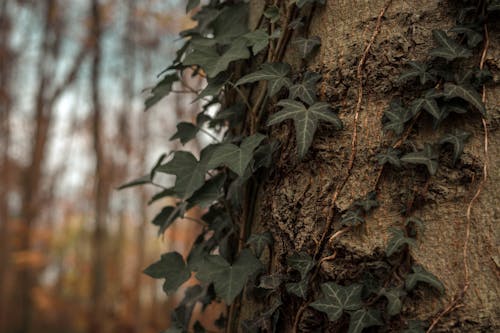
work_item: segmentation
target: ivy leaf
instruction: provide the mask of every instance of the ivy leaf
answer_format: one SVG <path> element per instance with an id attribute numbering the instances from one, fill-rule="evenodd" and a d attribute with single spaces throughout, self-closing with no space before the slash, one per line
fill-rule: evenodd
<path id="1" fill-rule="evenodd" d="M 365 223 L 365 219 L 361 216 L 359 210 L 353 211 L 354 210 L 350 210 L 343 214 L 342 218 L 340 222 L 342 226 L 357 226 L 361 225 Z"/>
<path id="2" fill-rule="evenodd" d="M 379 207 L 379 203 L 376 199 L 376 193 L 375 191 L 371 191 L 364 199 L 359 199 L 355 200 L 354 205 L 354 206 L 362 208 L 365 213 L 367 213 L 375 208 Z"/>
<path id="3" fill-rule="evenodd" d="M 179 80 L 177 74 L 171 74 L 165 76 L 151 91 L 150 96 L 146 98 L 145 105 L 145 109 L 147 110 L 151 107 L 157 103 L 171 92 L 173 83 Z"/>
<path id="4" fill-rule="evenodd" d="M 212 203 L 220 198 L 223 194 L 223 188 L 226 178 L 226 174 L 220 173 L 211 178 L 205 182 L 203 186 L 194 192 L 192 196 L 187 200 L 189 204 L 188 209 L 196 205 L 200 206 L 201 208 L 205 208 L 209 207 Z"/>
<path id="5" fill-rule="evenodd" d="M 347 287 L 340 286 L 333 282 L 329 282 L 321 284 L 322 297 L 310 304 L 310 306 L 319 311 L 326 313 L 330 321 L 336 321 L 341 317 L 344 311 L 355 311 L 361 308 L 362 304 L 361 299 L 362 285 L 354 284 Z"/>
<path id="6" fill-rule="evenodd" d="M 300 57 L 303 59 L 307 59 L 312 52 L 318 47 L 321 45 L 321 41 L 319 37 L 318 36 L 314 36 L 310 38 L 306 38 L 300 37 L 296 38 L 292 41 L 292 45 L 293 45 L 298 49 Z"/>
<path id="7" fill-rule="evenodd" d="M 412 103 L 411 106 L 411 111 L 413 115 L 416 115 L 422 108 L 426 111 L 436 119 L 440 119 L 442 116 L 442 111 L 439 107 L 435 99 L 431 97 L 430 96 L 435 93 L 431 90 L 422 98 L 415 99 Z"/>
<path id="8" fill-rule="evenodd" d="M 378 163 L 381 165 L 388 163 L 398 168 L 402 167 L 401 166 L 401 162 L 399 158 L 400 151 L 391 147 L 389 147 L 385 153 L 381 153 L 376 156 Z"/>
<path id="9" fill-rule="evenodd" d="M 148 202 L 148 206 L 149 205 L 156 201 L 166 197 L 171 197 L 176 196 L 176 192 L 174 188 L 172 187 L 160 191 L 160 192 L 155 193 Z"/>
<path id="10" fill-rule="evenodd" d="M 437 277 L 430 273 L 420 266 L 414 265 L 412 268 L 413 273 L 407 276 L 405 282 L 405 286 L 408 291 L 414 289 L 419 282 L 425 283 L 433 287 L 438 290 L 442 295 L 445 289 L 442 283 Z"/>
<path id="11" fill-rule="evenodd" d="M 434 74 L 428 71 L 427 65 L 422 63 L 418 62 L 409 61 L 408 63 L 412 68 L 408 71 L 402 73 L 398 79 L 398 81 L 405 81 L 411 78 L 415 77 L 419 77 L 420 82 L 423 86 L 428 82 L 435 82 L 436 78 Z"/>
<path id="12" fill-rule="evenodd" d="M 191 123 L 189 122 L 181 122 L 176 125 L 177 129 L 177 132 L 170 138 L 170 142 L 176 139 L 180 139 L 181 144 L 183 145 L 191 140 L 195 138 L 199 130 L 199 128 Z"/>
<path id="13" fill-rule="evenodd" d="M 306 4 L 311 3 L 311 4 L 315 2 L 320 4 L 323 5 L 324 5 L 326 0 L 293 0 L 292 3 L 295 2 L 298 8 L 303 8 Z"/>
<path id="14" fill-rule="evenodd" d="M 243 3 L 237 3 L 224 7 L 216 19 L 212 22 L 213 32 L 218 44 L 229 44 L 235 41 L 234 39 L 248 32 L 248 20 L 249 4 L 241 2 Z"/>
<path id="15" fill-rule="evenodd" d="M 333 123 L 337 130 L 342 128 L 342 123 L 335 113 L 332 112 L 328 103 L 320 102 L 314 104 L 307 109 L 302 103 L 288 99 L 278 101 L 277 105 L 282 107 L 282 110 L 270 116 L 267 124 L 268 126 L 276 124 L 288 119 L 293 119 L 296 131 L 296 136 L 299 158 L 303 158 L 307 152 L 312 142 L 314 134 L 317 128 L 318 121 L 321 120 Z"/>
<path id="16" fill-rule="evenodd" d="M 166 280 L 163 286 L 164 292 L 169 293 L 174 291 L 190 278 L 191 273 L 181 255 L 176 252 L 170 252 L 162 255 L 160 260 L 152 264 L 145 269 L 144 273 L 156 279 L 166 278 Z"/>
<path id="17" fill-rule="evenodd" d="M 158 167 L 156 171 L 164 173 L 176 175 L 176 180 L 174 188 L 180 198 L 188 198 L 198 189 L 204 184 L 204 176 L 206 172 L 205 166 L 197 161 L 195 157 L 190 152 L 182 151 L 176 151 L 172 160 Z"/>
<path id="18" fill-rule="evenodd" d="M 440 47 L 433 49 L 429 51 L 429 55 L 443 58 L 449 61 L 459 58 L 467 58 L 472 56 L 472 52 L 466 48 L 462 46 L 449 37 L 443 30 L 433 30 L 432 32 L 435 40 L 439 43 Z"/>
<path id="19" fill-rule="evenodd" d="M 247 46 L 252 48 L 252 52 L 255 56 L 257 54 L 268 46 L 268 44 L 270 37 L 265 30 L 261 29 L 260 29 L 253 31 L 246 34 L 241 37 L 246 40 L 247 40 Z"/>
<path id="20" fill-rule="evenodd" d="M 202 67 L 210 78 L 216 77 L 220 73 L 227 69 L 230 63 L 237 60 L 246 59 L 250 57 L 250 53 L 247 46 L 247 40 L 241 38 L 236 40 L 220 54 L 217 51 L 213 46 L 205 45 L 197 45 L 196 48 L 192 48 L 186 55 L 183 61 L 183 65 L 187 66 L 192 65 L 198 65 Z"/>
<path id="21" fill-rule="evenodd" d="M 360 309 L 350 315 L 349 329 L 347 333 L 360 333 L 364 330 L 362 329 L 373 326 L 379 326 L 384 325 L 380 317 L 380 314 L 378 310 L 369 309 L 369 310 L 364 309 Z"/>
<path id="22" fill-rule="evenodd" d="M 246 169 L 253 157 L 253 152 L 266 137 L 264 134 L 257 133 L 244 139 L 239 147 L 233 144 L 228 143 L 217 145 L 214 149 L 208 164 L 209 169 L 217 167 L 223 164 L 225 165 L 240 176 L 243 176 Z"/>
<path id="23" fill-rule="evenodd" d="M 458 129 L 454 129 L 453 133 L 449 133 L 440 139 L 439 143 L 442 145 L 446 143 L 449 143 L 453 145 L 453 163 L 455 164 L 459 158 L 463 151 L 464 147 L 464 143 L 469 137 L 471 133 Z"/>
<path id="24" fill-rule="evenodd" d="M 217 75 L 216 77 L 207 79 L 207 86 L 198 94 L 197 98 L 193 100 L 193 103 L 208 96 L 217 96 L 224 86 L 229 80 L 229 76 L 228 74 L 224 72 Z"/>
<path id="25" fill-rule="evenodd" d="M 315 262 L 311 256 L 310 256 L 305 252 L 301 252 L 299 253 L 295 253 L 290 256 L 287 258 L 287 262 L 288 266 L 295 270 L 296 270 L 300 273 L 301 279 L 301 280 L 305 280 L 306 277 L 310 270 L 314 267 L 315 263 Z"/>
<path id="26" fill-rule="evenodd" d="M 264 16 L 268 19 L 269 19 L 271 23 L 274 23 L 278 21 L 280 17 L 279 9 L 277 6 L 273 5 L 274 6 L 271 6 L 264 11 Z"/>
<path id="27" fill-rule="evenodd" d="M 386 309 L 388 315 L 390 316 L 394 316 L 400 313 L 402 308 L 403 303 L 401 298 L 405 296 L 406 292 L 400 289 L 396 288 L 392 289 L 386 290 L 381 291 L 381 295 L 385 296 L 387 298 L 388 302 Z"/>
<path id="28" fill-rule="evenodd" d="M 120 190 L 131 187 L 141 185 L 147 184 L 151 183 L 151 179 L 150 174 L 148 174 L 128 182 L 124 184 L 119 186 L 117 189 Z"/>
<path id="29" fill-rule="evenodd" d="M 390 230 L 392 234 L 392 238 L 390 239 L 389 239 L 386 250 L 386 256 L 389 257 L 398 252 L 402 249 L 404 245 L 413 246 L 415 245 L 415 241 L 411 238 L 406 237 L 403 231 L 399 229 L 391 227 Z"/>
<path id="30" fill-rule="evenodd" d="M 459 34 L 464 34 L 467 38 L 467 44 L 469 48 L 473 48 L 477 46 L 483 39 L 483 38 L 482 34 L 475 30 L 473 28 L 477 27 L 473 25 L 457 25 L 448 31 L 453 32 Z"/>
<path id="31" fill-rule="evenodd" d="M 309 105 L 312 105 L 316 100 L 316 85 L 317 81 L 321 79 L 321 75 L 317 73 L 311 72 L 306 72 L 303 79 L 301 83 L 295 84 L 290 87 L 290 91 L 289 98 L 292 99 L 299 99 Z"/>
<path id="32" fill-rule="evenodd" d="M 468 85 L 457 85 L 450 83 L 444 83 L 444 96 L 448 99 L 457 97 L 462 99 L 468 102 L 478 109 L 485 118 L 486 116 L 486 109 L 482 101 L 481 97 L 473 87 Z"/>
<path id="33" fill-rule="evenodd" d="M 387 131 L 392 130 L 396 135 L 400 135 L 404 130 L 404 126 L 406 122 L 412 118 L 412 115 L 410 111 L 402 106 L 399 101 L 394 101 L 390 103 L 389 108 L 384 111 L 384 117 L 389 120 L 384 126 L 384 130 Z"/>
<path id="34" fill-rule="evenodd" d="M 209 283 L 214 283 L 216 294 L 224 300 L 227 304 L 231 304 L 238 294 L 240 294 L 250 276 L 263 267 L 260 261 L 247 249 L 243 249 L 238 259 L 233 264 L 229 264 L 224 258 L 218 255 L 212 255 L 205 257 L 204 262 L 200 264 L 199 270 L 195 276 L 202 281 Z"/>
<path id="35" fill-rule="evenodd" d="M 272 234 L 268 231 L 263 233 L 257 234 L 252 234 L 249 238 L 247 242 L 247 245 L 253 245 L 254 247 L 256 256 L 259 258 L 266 247 L 272 245 L 273 241 Z"/>
<path id="36" fill-rule="evenodd" d="M 260 278 L 260 282 L 258 286 L 260 288 L 266 289 L 273 290 L 277 289 L 281 284 L 283 281 L 284 276 L 280 274 L 270 274 L 272 275 L 267 275 L 263 276 Z"/>
<path id="37" fill-rule="evenodd" d="M 308 288 L 308 281 L 309 280 L 305 279 L 298 282 L 287 283 L 285 286 L 287 291 L 288 292 L 293 294 L 306 300 Z"/>
<path id="38" fill-rule="evenodd" d="M 430 144 L 426 143 L 423 150 L 418 152 L 409 153 L 401 157 L 401 161 L 408 163 L 415 164 L 422 164 L 426 166 L 430 174 L 434 176 L 437 171 L 438 165 L 438 155 L 437 153 Z"/>
<path id="39" fill-rule="evenodd" d="M 268 81 L 268 94 L 270 97 L 275 95 L 276 93 L 280 91 L 282 87 L 289 87 L 292 83 L 290 79 L 287 76 L 290 71 L 290 65 L 286 63 L 265 63 L 261 66 L 261 70 L 248 74 L 238 80 L 235 85 L 237 86 L 243 84 L 250 83 L 263 80 Z"/>
<path id="40" fill-rule="evenodd" d="M 166 206 L 154 217 L 151 223 L 159 227 L 159 231 L 158 234 L 160 235 L 170 226 L 171 226 L 180 215 L 180 208 L 172 206 Z"/>

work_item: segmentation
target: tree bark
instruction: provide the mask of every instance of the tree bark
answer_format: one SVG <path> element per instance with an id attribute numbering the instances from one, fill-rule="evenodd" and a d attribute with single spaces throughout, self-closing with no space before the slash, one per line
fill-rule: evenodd
<path id="1" fill-rule="evenodd" d="M 433 45 L 432 29 L 449 29 L 454 23 L 454 3 L 433 1 L 341 0 L 328 2 L 314 11 L 309 31 L 310 36 L 320 36 L 322 43 L 319 53 L 305 66 L 310 70 L 321 72 L 320 100 L 341 105 L 339 115 L 345 127 L 341 132 L 334 131 L 327 125 L 320 125 L 308 156 L 300 162 L 296 156 L 294 128 L 291 124 L 275 128 L 270 135 L 281 142 L 282 148 L 273 173 L 259 188 L 253 231 L 271 230 L 274 240 L 271 273 L 286 273 L 286 258 L 295 251 L 305 251 L 319 259 L 335 254 L 335 259 L 323 261 L 319 274 L 322 281 L 351 281 L 382 261 L 388 237 L 388 227 L 402 225 L 401 207 L 411 203 L 417 207 L 414 214 L 424 220 L 425 228 L 411 254 L 415 261 L 440 279 L 446 287 L 446 295 L 440 298 L 428 295 L 406 305 L 403 311 L 404 318 L 433 321 L 468 284 L 462 306 L 439 319 L 433 332 L 491 332 L 500 329 L 498 268 L 499 261 L 497 224 L 499 219 L 500 184 L 500 133 L 498 129 L 500 88 L 494 85 L 486 86 L 486 106 L 490 116 L 484 128 L 479 114 L 471 114 L 444 124 L 435 132 L 428 125 L 417 125 L 418 135 L 411 135 L 411 139 L 418 147 L 425 141 L 436 141 L 454 126 L 473 133 L 456 168 L 441 164 L 436 176 L 426 179 L 414 171 L 380 170 L 374 156 L 391 143 L 391 135 L 384 134 L 381 121 L 384 110 L 394 98 L 410 96 L 395 82 L 408 60 L 424 61 Z M 330 239 L 339 229 L 338 218 L 354 201 L 377 189 L 380 206 L 367 219 L 361 232 L 350 231 Z M 489 46 L 484 60 L 498 83 L 500 73 L 500 58 L 499 23 L 489 21 Z M 284 300 L 278 332 L 292 332 L 297 313 L 303 303 L 288 295 Z M 294 65 L 296 73 L 304 69 L 297 54 L 289 46 L 284 60 Z M 259 305 L 247 299 L 243 304 L 241 320 L 252 318 Z M 251 17 L 258 17 L 263 8 L 261 1 L 253 1 Z M 309 310 L 305 310 L 299 325 L 299 331 L 306 331 Z M 325 332 L 344 332 L 330 325 Z M 387 8 L 381 19 L 376 19 Z M 323 238 L 323 246 L 317 247 Z M 328 228 L 330 219 L 334 223 Z"/>

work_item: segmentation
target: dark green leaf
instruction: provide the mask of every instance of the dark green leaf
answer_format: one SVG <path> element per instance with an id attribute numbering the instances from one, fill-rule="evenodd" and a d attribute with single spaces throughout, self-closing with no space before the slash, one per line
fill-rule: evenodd
<path id="1" fill-rule="evenodd" d="M 268 7 L 264 12 L 264 16 L 268 19 L 269 19 L 271 23 L 274 23 L 278 21 L 280 17 L 279 8 L 276 6 L 275 5 Z"/>
<path id="2" fill-rule="evenodd" d="M 310 270 L 314 267 L 315 263 L 315 262 L 311 256 L 310 256 L 305 252 L 301 252 L 299 253 L 295 253 L 290 256 L 287 258 L 287 262 L 288 266 L 295 270 L 297 270 L 300 274 L 302 280 L 306 280 L 305 279 Z"/>
<path id="3" fill-rule="evenodd" d="M 223 194 L 223 189 L 224 183 L 226 179 L 226 175 L 221 173 L 216 175 L 205 182 L 203 186 L 194 192 L 192 196 L 188 200 L 189 204 L 188 208 L 197 205 L 203 208 L 209 207 L 212 203 L 220 198 Z"/>
<path id="4" fill-rule="evenodd" d="M 443 284 L 437 277 L 432 274 L 428 272 L 420 266 L 414 265 L 412 268 L 413 273 L 408 275 L 405 282 L 405 286 L 408 291 L 414 289 L 419 282 L 424 283 L 435 288 L 443 295 L 445 289 Z"/>
<path id="5" fill-rule="evenodd" d="M 333 282 L 330 282 L 321 284 L 322 297 L 309 305 L 319 311 L 326 313 L 330 321 L 335 321 L 339 319 L 344 311 L 355 311 L 361 308 L 362 304 L 361 299 L 362 285 L 354 284 L 347 287 L 340 286 Z"/>
<path id="6" fill-rule="evenodd" d="M 193 9 L 199 6 L 200 2 L 200 0 L 188 0 L 186 8 L 186 13 L 188 13 Z"/>
<path id="7" fill-rule="evenodd" d="M 243 249 L 238 259 L 231 265 L 223 257 L 216 255 L 207 256 L 202 264 L 201 263 L 196 277 L 202 281 L 209 283 L 214 283 L 214 285 L 217 296 L 221 297 L 227 304 L 231 304 L 238 294 L 240 294 L 250 276 L 262 268 L 262 265 L 258 259 L 247 249 Z"/>
<path id="8" fill-rule="evenodd" d="M 177 131 L 170 139 L 171 141 L 176 139 L 180 139 L 181 144 L 183 145 L 191 140 L 195 138 L 199 130 L 199 128 L 191 123 L 189 122 L 181 122 L 176 125 L 177 129 Z"/>
<path id="9" fill-rule="evenodd" d="M 317 73 L 311 72 L 306 72 L 302 81 L 290 87 L 290 91 L 289 98 L 292 99 L 299 99 L 309 105 L 312 105 L 316 100 L 316 85 L 317 81 L 321 79 L 321 75 Z"/>
<path id="10" fill-rule="evenodd" d="M 225 6 L 215 20 L 214 20 L 212 25 L 215 38 L 219 44 L 229 44 L 235 41 L 234 39 L 248 32 L 248 17 L 249 7 L 247 3 L 242 2 L 238 3 L 234 3 L 229 6 Z"/>
<path id="11" fill-rule="evenodd" d="M 402 250 L 405 245 L 411 246 L 415 246 L 415 241 L 411 238 L 406 237 L 403 231 L 399 229 L 391 227 L 390 230 L 393 236 L 389 239 L 386 250 L 386 256 L 389 257 L 398 252 Z"/>
<path id="12" fill-rule="evenodd" d="M 359 210 L 353 211 L 354 210 L 350 210 L 343 214 L 340 223 L 343 226 L 353 226 L 353 227 L 361 225 L 365 223 L 365 219 L 361 216 Z"/>
<path id="13" fill-rule="evenodd" d="M 408 225 L 413 224 L 415 227 L 424 228 L 424 224 L 422 220 L 420 218 L 412 216 L 413 217 L 408 217 L 405 221 L 405 226 L 410 226 Z"/>
<path id="14" fill-rule="evenodd" d="M 453 161 L 454 165 L 459 158 L 463 151 L 465 142 L 469 137 L 471 133 L 455 128 L 453 132 L 447 134 L 441 138 L 439 142 L 441 145 L 447 143 L 452 144 L 453 148 Z"/>
<path id="15" fill-rule="evenodd" d="M 301 37 L 295 38 L 292 42 L 293 45 L 298 49 L 300 57 L 303 59 L 307 59 L 312 52 L 318 47 L 321 45 L 321 41 L 319 37 L 318 36 L 314 36 L 310 38 L 305 38 Z"/>
<path id="16" fill-rule="evenodd" d="M 401 157 L 401 161 L 408 163 L 415 164 L 422 164 L 426 166 L 430 174 L 433 175 L 437 172 L 438 164 L 438 154 L 431 145 L 426 143 L 423 150 L 418 152 L 409 153 Z"/>
<path id="17" fill-rule="evenodd" d="M 164 292 L 169 293 L 174 291 L 190 278 L 191 274 L 190 270 L 188 269 L 184 260 L 180 254 L 176 252 L 170 252 L 162 255 L 160 261 L 154 263 L 145 269 L 144 273 L 156 279 L 166 278 L 166 280 L 163 286 Z"/>
<path id="18" fill-rule="evenodd" d="M 120 190 L 130 187 L 147 184 L 151 183 L 151 179 L 150 174 L 148 174 L 128 182 L 118 187 L 117 189 Z"/>
<path id="19" fill-rule="evenodd" d="M 469 48 L 473 48 L 477 46 L 483 39 L 483 38 L 482 34 L 475 30 L 476 26 L 472 25 L 457 25 L 448 31 L 453 32 L 459 34 L 464 34 L 467 38 L 467 44 Z"/>
<path id="20" fill-rule="evenodd" d="M 145 109 L 147 110 L 158 102 L 164 97 L 168 95 L 171 92 L 173 83 L 179 80 L 177 74 L 171 74 L 165 76 L 151 91 L 150 96 L 146 99 L 145 104 Z"/>
<path id="21" fill-rule="evenodd" d="M 402 73 L 398 79 L 398 81 L 405 81 L 411 78 L 415 77 L 419 77 L 421 85 L 427 84 L 425 83 L 429 82 L 435 82 L 436 78 L 434 74 L 428 71 L 427 65 L 422 63 L 418 62 L 409 61 L 408 63 L 412 68 L 409 70 Z"/>
<path id="22" fill-rule="evenodd" d="M 309 280 L 305 279 L 298 282 L 287 283 L 285 286 L 287 291 L 288 292 L 293 294 L 306 300 L 308 288 L 308 281 Z"/>
<path id="23" fill-rule="evenodd" d="M 412 114 L 414 115 L 418 113 L 421 109 L 423 109 L 433 116 L 434 118 L 439 119 L 442 117 L 442 111 L 439 107 L 435 99 L 427 97 L 422 97 L 424 98 L 419 98 L 413 101 L 411 105 Z"/>
<path id="24" fill-rule="evenodd" d="M 229 143 L 217 145 L 214 149 L 208 164 L 209 169 L 217 167 L 223 164 L 225 165 L 240 176 L 242 176 L 253 157 L 253 152 L 265 138 L 265 135 L 258 133 L 244 139 L 239 147 L 233 144 L 229 144 Z"/>
<path id="25" fill-rule="evenodd" d="M 349 329 L 347 333 L 360 333 L 364 330 L 362 329 L 373 326 L 379 326 L 384 325 L 380 317 L 380 314 L 378 310 L 369 309 L 369 310 L 364 309 L 360 309 L 350 315 Z"/>
<path id="26" fill-rule="evenodd" d="M 444 58 L 449 61 L 459 58 L 467 58 L 472 56 L 472 52 L 466 48 L 462 46 L 449 37 L 443 30 L 433 30 L 433 36 L 440 46 L 429 51 L 429 55 Z"/>
<path id="27" fill-rule="evenodd" d="M 156 171 L 164 173 L 176 175 L 176 180 L 174 188 L 180 198 L 188 198 L 198 189 L 204 184 L 204 176 L 206 172 L 205 166 L 198 162 L 194 156 L 190 152 L 182 151 L 176 151 L 172 160 L 158 167 Z"/>
<path id="28" fill-rule="evenodd" d="M 255 250 L 256 257 L 260 257 L 262 253 L 266 247 L 272 245 L 273 241 L 272 234 L 268 231 L 266 231 L 266 232 L 258 234 L 252 234 L 249 238 L 247 242 L 248 245 L 253 245 Z"/>
<path id="29" fill-rule="evenodd" d="M 402 134 L 404 130 L 405 123 L 411 119 L 412 115 L 410 111 L 402 106 L 398 101 L 392 101 L 389 106 L 389 108 L 384 111 L 384 117 L 389 120 L 384 125 L 384 130 L 387 131 L 391 130 L 398 135 Z"/>
<path id="30" fill-rule="evenodd" d="M 307 152 L 311 144 L 319 120 L 326 121 L 334 124 L 337 129 L 342 129 L 342 123 L 335 113 L 333 113 L 328 103 L 320 102 L 314 104 L 307 109 L 302 103 L 288 99 L 278 101 L 277 105 L 282 107 L 282 110 L 270 116 L 267 124 L 268 126 L 276 124 L 288 119 L 293 119 L 296 131 L 296 137 L 299 157 L 303 158 Z"/>
<path id="31" fill-rule="evenodd" d="M 387 298 L 388 302 L 386 309 L 388 315 L 390 316 L 394 316 L 400 313 L 402 308 L 402 300 L 401 298 L 405 296 L 406 292 L 400 289 L 394 288 L 395 289 L 384 290 L 380 293 Z"/>
<path id="32" fill-rule="evenodd" d="M 229 76 L 228 74 L 224 72 L 225 73 L 220 73 L 220 74 L 213 78 L 208 78 L 207 81 L 207 86 L 201 91 L 197 97 L 193 102 L 193 103 L 208 96 L 217 96 L 224 86 L 229 80 Z"/>
<path id="33" fill-rule="evenodd" d="M 375 191 L 371 191 L 365 198 L 355 200 L 354 205 L 356 207 L 361 207 L 366 214 L 375 208 L 379 207 L 379 203 L 376 199 L 376 193 Z"/>
<path id="34" fill-rule="evenodd" d="M 449 99 L 457 97 L 462 99 L 468 102 L 478 109 L 485 118 L 486 116 L 486 109 L 482 101 L 481 95 L 471 86 L 467 85 L 457 85 L 450 83 L 444 83 L 444 94 L 447 99 Z"/>
<path id="35" fill-rule="evenodd" d="M 265 30 L 261 29 L 259 29 L 252 32 L 250 32 L 242 36 L 243 39 L 247 40 L 247 46 L 252 48 L 252 51 L 254 55 L 258 54 L 261 51 L 267 47 L 269 42 L 270 37 Z"/>
<path id="36" fill-rule="evenodd" d="M 398 168 L 402 167 L 401 166 L 401 162 L 399 158 L 400 151 L 391 147 L 389 147 L 385 153 L 381 153 L 376 156 L 378 163 L 382 165 L 388 163 Z"/>
<path id="37" fill-rule="evenodd" d="M 287 76 L 290 71 L 290 65 L 283 63 L 265 63 L 261 66 L 261 70 L 248 74 L 243 77 L 236 82 L 236 86 L 243 84 L 250 83 L 263 80 L 268 81 L 268 95 L 272 96 L 281 90 L 282 87 L 289 87 L 292 83 L 290 79 Z"/>
<path id="38" fill-rule="evenodd" d="M 283 275 L 279 274 L 273 274 L 269 275 L 265 275 L 261 277 L 260 278 L 260 282 L 258 286 L 260 288 L 266 289 L 273 290 L 277 289 L 282 284 L 284 277 Z"/>
<path id="39" fill-rule="evenodd" d="M 169 226 L 171 226 L 180 215 L 180 209 L 176 206 L 177 207 L 171 206 L 166 206 L 153 218 L 152 223 L 153 224 L 159 227 L 159 232 L 160 236 Z"/>

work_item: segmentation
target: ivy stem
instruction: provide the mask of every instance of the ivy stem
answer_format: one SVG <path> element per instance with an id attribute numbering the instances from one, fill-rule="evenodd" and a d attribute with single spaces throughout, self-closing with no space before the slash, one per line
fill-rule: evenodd
<path id="1" fill-rule="evenodd" d="M 218 143 L 221 143 L 221 141 L 207 130 L 200 126 L 197 126 L 199 130 L 211 138 Z"/>
<path id="2" fill-rule="evenodd" d="M 242 99 L 246 106 L 248 110 L 251 110 L 252 108 L 249 103 L 247 98 L 243 93 L 236 85 L 229 81 L 227 83 L 233 88 L 237 91 L 238 94 Z"/>

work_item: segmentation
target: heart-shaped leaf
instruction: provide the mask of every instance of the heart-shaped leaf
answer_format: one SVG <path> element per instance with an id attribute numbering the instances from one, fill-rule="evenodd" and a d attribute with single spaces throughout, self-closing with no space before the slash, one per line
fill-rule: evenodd
<path id="1" fill-rule="evenodd" d="M 289 98 L 292 99 L 299 99 L 309 105 L 312 105 L 316 100 L 316 85 L 317 81 L 321 79 L 321 75 L 317 73 L 311 72 L 306 72 L 302 81 L 290 87 L 290 91 Z"/>
<path id="2" fill-rule="evenodd" d="M 218 255 L 212 255 L 205 257 L 204 262 L 200 264 L 199 270 L 195 276 L 202 281 L 209 283 L 214 283 L 216 294 L 224 300 L 227 304 L 231 304 L 236 297 L 240 294 L 250 276 L 263 267 L 260 261 L 247 249 L 243 249 L 240 254 L 239 258 L 232 264 L 228 263 L 224 258 Z"/>
<path id="3" fill-rule="evenodd" d="M 315 263 L 315 262 L 312 257 L 305 252 L 298 252 L 300 253 L 295 253 L 290 256 L 287 258 L 287 262 L 288 266 L 298 271 L 300 274 L 302 280 L 305 280 L 307 275 L 312 268 L 314 267 Z"/>
<path id="4" fill-rule="evenodd" d="M 305 279 L 298 282 L 287 283 L 285 286 L 287 291 L 288 292 L 293 294 L 306 300 L 308 288 L 308 281 L 309 280 Z"/>
<path id="5" fill-rule="evenodd" d="M 466 48 L 462 46 L 449 37 L 443 30 L 432 30 L 433 36 L 440 46 L 429 51 L 429 55 L 443 58 L 449 61 L 459 58 L 467 58 L 472 56 L 472 52 Z"/>
<path id="6" fill-rule="evenodd" d="M 389 108 L 384 111 L 384 117 L 389 121 L 384 124 L 384 130 L 387 131 L 391 130 L 398 135 L 402 134 L 404 130 L 405 123 L 412 118 L 412 113 L 407 109 L 402 106 L 399 101 L 392 101 L 389 106 Z"/>
<path id="7" fill-rule="evenodd" d="M 400 251 L 406 245 L 411 246 L 415 245 L 415 240 L 411 238 L 406 237 L 403 231 L 399 229 L 390 227 L 390 230 L 393 236 L 389 239 L 386 250 L 386 256 L 389 257 L 393 255 L 395 253 Z"/>
<path id="8" fill-rule="evenodd" d="M 439 142 L 441 145 L 446 143 L 450 143 L 453 147 L 453 163 L 455 164 L 459 158 L 463 151 L 465 142 L 469 137 L 471 133 L 458 129 L 454 129 L 453 133 L 449 133 L 442 137 Z"/>
<path id="9" fill-rule="evenodd" d="M 429 82 L 436 82 L 436 77 L 433 73 L 429 72 L 427 65 L 422 63 L 418 62 L 409 61 L 408 63 L 412 68 L 409 70 L 402 73 L 398 79 L 398 81 L 405 81 L 414 77 L 419 77 L 420 83 L 423 85 Z"/>
<path id="10" fill-rule="evenodd" d="M 199 130 L 199 128 L 193 124 L 189 122 L 181 122 L 176 125 L 177 129 L 177 131 L 170 139 L 171 141 L 176 139 L 180 139 L 182 145 L 183 145 L 191 140 L 195 138 Z"/>
<path id="11" fill-rule="evenodd" d="M 417 284 L 421 282 L 433 287 L 438 290 L 442 295 L 445 289 L 443 284 L 437 277 L 430 273 L 420 266 L 414 265 L 412 268 L 413 273 L 409 274 L 406 278 L 405 282 L 405 286 L 407 290 L 411 290 L 415 288 Z"/>
<path id="12" fill-rule="evenodd" d="M 402 298 L 406 295 L 405 291 L 397 288 L 393 288 L 395 289 L 383 290 L 380 294 L 386 297 L 388 301 L 387 308 L 386 306 L 387 314 L 390 316 L 394 316 L 400 313 L 402 308 L 403 303 L 402 302 Z"/>
<path id="13" fill-rule="evenodd" d="M 362 304 L 361 299 L 362 285 L 354 284 L 347 287 L 340 286 L 333 282 L 329 282 L 321 284 L 322 297 L 321 297 L 309 305 L 319 311 L 326 313 L 330 321 L 335 321 L 340 318 L 344 311 L 355 311 L 361 308 Z"/>
<path id="14" fill-rule="evenodd" d="M 296 38 L 292 41 L 292 45 L 296 47 L 299 52 L 299 56 L 303 59 L 307 59 L 312 52 L 318 47 L 321 45 L 321 40 L 318 36 L 314 36 L 310 38 L 308 38 L 300 37 Z"/>
<path id="15" fill-rule="evenodd" d="M 304 157 L 311 144 L 319 120 L 326 121 L 334 124 L 337 129 L 342 129 L 342 123 L 335 113 L 331 109 L 328 103 L 320 102 L 314 104 L 307 109 L 302 103 L 288 99 L 278 101 L 277 105 L 282 107 L 282 110 L 270 116 L 267 124 L 268 126 L 276 124 L 288 119 L 293 119 L 296 131 L 296 137 L 298 149 L 298 154 L 300 158 Z"/>
<path id="16" fill-rule="evenodd" d="M 383 325 L 383 321 L 381 319 L 380 314 L 378 310 L 369 309 L 369 310 L 364 309 L 360 309 L 350 315 L 350 319 L 348 333 L 361 333 L 365 328 L 373 326 L 379 326 Z"/>
<path id="17" fill-rule="evenodd" d="M 468 102 L 478 109 L 485 118 L 486 116 L 486 109 L 482 100 L 481 96 L 472 86 L 468 85 L 457 85 L 450 83 L 444 83 L 444 94 L 447 99 L 449 99 L 457 97 L 462 99 Z"/>
<path id="18" fill-rule="evenodd" d="M 243 84 L 255 82 L 263 80 L 268 81 L 268 95 L 273 96 L 280 91 L 282 87 L 288 87 L 292 84 L 291 80 L 287 76 L 290 71 L 290 65 L 283 63 L 265 63 L 261 66 L 261 70 L 248 74 L 243 77 L 236 82 L 236 86 Z"/>
<path id="19" fill-rule="evenodd" d="M 145 269 L 144 273 L 156 279 L 166 278 L 163 288 L 166 293 L 169 293 L 174 291 L 190 278 L 191 273 L 181 255 L 176 252 L 170 252 L 162 255 L 160 260 L 152 264 Z"/>

